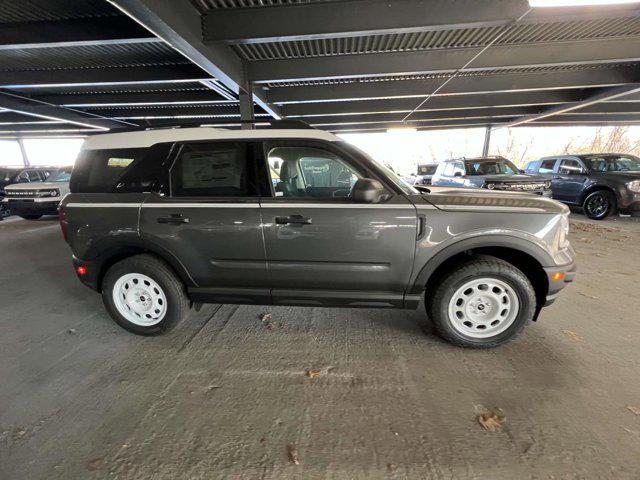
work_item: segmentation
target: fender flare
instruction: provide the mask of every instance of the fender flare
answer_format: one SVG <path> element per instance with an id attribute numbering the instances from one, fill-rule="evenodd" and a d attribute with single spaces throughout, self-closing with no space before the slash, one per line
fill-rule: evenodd
<path id="1" fill-rule="evenodd" d="M 410 288 L 409 294 L 419 294 L 423 292 L 428 281 L 432 274 L 446 261 L 456 255 L 475 248 L 482 248 L 501 247 L 513 249 L 527 254 L 532 257 L 543 267 L 556 265 L 551 256 L 542 247 L 531 241 L 518 237 L 506 235 L 486 235 L 464 239 L 447 246 L 442 249 L 432 256 L 421 269 Z"/>

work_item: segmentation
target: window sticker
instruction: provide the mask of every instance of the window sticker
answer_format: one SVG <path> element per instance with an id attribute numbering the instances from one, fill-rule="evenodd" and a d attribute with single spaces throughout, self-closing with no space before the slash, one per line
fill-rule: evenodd
<path id="1" fill-rule="evenodd" d="M 112 157 L 108 159 L 107 166 L 110 167 L 121 168 L 125 168 L 129 166 L 134 160 L 135 159 L 126 158 L 122 158 Z"/>

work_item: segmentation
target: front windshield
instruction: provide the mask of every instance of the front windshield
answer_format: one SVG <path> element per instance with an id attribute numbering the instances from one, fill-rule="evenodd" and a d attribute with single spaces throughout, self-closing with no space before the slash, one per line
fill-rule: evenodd
<path id="1" fill-rule="evenodd" d="M 387 166 L 375 160 L 368 154 L 352 144 L 345 142 L 341 144 L 348 150 L 355 153 L 363 157 L 375 165 L 378 169 L 383 171 L 390 180 L 406 194 L 412 194 L 416 195 L 420 192 L 410 185 L 401 178 Z"/>
<path id="2" fill-rule="evenodd" d="M 472 176 L 497 175 L 504 175 L 502 174 L 512 175 L 520 173 L 519 169 L 511 162 L 506 159 L 492 159 L 490 160 L 482 159 L 480 160 L 465 160 L 465 166 L 467 175 Z"/>
<path id="3" fill-rule="evenodd" d="M 630 155 L 593 155 L 591 156 L 583 156 L 582 159 L 590 170 L 598 172 L 622 172 L 629 171 L 636 172 L 640 171 L 640 158 Z"/>
<path id="4" fill-rule="evenodd" d="M 0 181 L 9 181 L 13 179 L 17 174 L 19 170 L 14 169 L 0 168 Z"/>
<path id="5" fill-rule="evenodd" d="M 69 182 L 71 177 L 71 168 L 67 168 L 69 169 L 63 169 L 53 173 L 52 174 L 47 180 L 47 182 Z"/>
<path id="6" fill-rule="evenodd" d="M 418 167 L 418 174 L 421 175 L 433 175 L 437 169 L 437 165 L 423 165 Z"/>

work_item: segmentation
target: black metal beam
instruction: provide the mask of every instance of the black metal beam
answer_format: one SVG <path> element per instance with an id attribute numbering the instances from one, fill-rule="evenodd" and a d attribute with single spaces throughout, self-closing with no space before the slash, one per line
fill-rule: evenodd
<path id="1" fill-rule="evenodd" d="M 241 91 L 251 93 L 258 104 L 275 118 L 279 118 L 278 108 L 268 104 L 261 91 L 252 91 L 244 63 L 228 45 L 204 45 L 202 38 L 201 15 L 188 0 L 173 0 L 169 2 L 165 0 L 107 0 L 111 3 L 173 46 L 175 49 L 222 83 L 233 92 L 237 94 Z"/>
<path id="2" fill-rule="evenodd" d="M 550 118 L 558 115 L 565 114 L 588 107 L 594 107 L 601 103 L 628 95 L 640 92 L 640 83 L 636 83 L 607 89 L 599 93 L 589 96 L 578 102 L 575 102 L 546 109 L 542 112 L 531 115 L 526 115 L 511 122 L 506 126 L 513 127 Z"/>
<path id="3" fill-rule="evenodd" d="M 92 45 L 105 45 L 139 43 L 153 43 L 162 41 L 125 16 L 121 17 L 73 19 L 50 21 L 15 23 L 4 23 L 0 29 L 0 51 L 7 50 L 20 50 L 44 48 L 53 48 L 72 47 Z"/>
<path id="4" fill-rule="evenodd" d="M 521 0 L 497 0 L 489 2 L 479 2 L 475 0 L 398 0 L 390 1 L 367 0 L 332 3 L 312 3 L 272 6 L 268 8 L 246 9 L 212 9 L 203 18 L 204 39 L 208 42 L 225 42 L 231 44 L 243 44 L 306 40 L 449 30 L 453 29 L 493 27 L 508 25 L 528 10 L 528 2 Z M 537 9 L 528 14 L 520 23 L 529 24 L 553 21 L 553 22 L 587 20 L 611 17 L 634 16 L 640 14 L 640 9 L 633 5 L 602 8 L 582 9 L 569 8 Z"/>
<path id="5" fill-rule="evenodd" d="M 206 106 L 197 105 L 193 106 L 168 106 L 146 107 L 138 107 L 128 108 L 124 107 L 110 108 L 95 108 L 83 109 L 89 112 L 103 116 L 108 117 L 128 118 L 146 116 L 171 116 L 175 115 L 186 116 L 190 115 L 195 116 L 234 116 L 239 118 L 240 112 L 238 105 L 221 106 L 219 105 Z"/>
<path id="6" fill-rule="evenodd" d="M 24 115 L 69 123 L 81 127 L 105 130 L 116 127 L 121 127 L 126 124 L 135 125 L 130 122 L 124 122 L 100 117 L 75 110 L 49 104 L 7 91 L 0 91 L 0 107 L 5 108 Z"/>
<path id="7" fill-rule="evenodd" d="M 152 66 L 136 67 L 110 67 L 87 69 L 40 70 L 3 72 L 0 76 L 0 88 L 31 89 L 55 85 L 64 86 L 94 86 L 124 84 L 170 83 L 174 82 L 197 81 L 209 78 L 207 74 L 195 65 L 187 64 L 183 65 Z"/>
<path id="8" fill-rule="evenodd" d="M 317 128 L 333 132 L 358 131 L 385 131 L 389 129 L 395 129 L 408 127 L 420 130 L 433 129 L 460 128 L 473 126 L 478 127 L 483 127 L 489 124 L 499 124 L 506 119 L 484 118 L 482 119 L 465 119 L 449 120 L 443 119 L 425 123 L 416 122 L 408 124 L 404 124 L 401 122 L 376 122 L 369 124 L 338 124 L 317 126 Z"/>
<path id="9" fill-rule="evenodd" d="M 474 94 L 454 96 L 445 96 L 433 97 L 422 107 L 418 111 L 428 111 L 470 109 L 479 109 L 491 107 L 507 107 L 541 105 L 554 105 L 581 100 L 585 95 L 584 90 L 580 89 L 573 90 L 560 90 L 525 92 L 514 92 L 499 94 Z M 413 98 L 391 98 L 382 100 L 329 102 L 283 105 L 282 112 L 285 117 L 307 117 L 311 120 L 317 116 L 339 116 L 351 114 L 372 114 L 388 112 L 405 113 L 412 111 L 417 106 L 417 100 Z"/>
<path id="10" fill-rule="evenodd" d="M 522 92 L 544 90 L 608 87 L 634 82 L 640 77 L 640 68 L 622 68 L 516 74 L 509 75 L 503 74 L 487 76 L 470 76 L 458 77 L 445 86 L 438 94 L 442 95 L 464 95 L 472 93 Z M 377 99 L 400 97 L 422 98 L 434 91 L 443 81 L 442 77 L 423 80 L 402 80 L 311 85 L 270 88 L 268 92 L 269 101 L 278 104 Z"/>
<path id="11" fill-rule="evenodd" d="M 334 56 L 289 59 L 251 62 L 249 66 L 249 78 L 256 83 L 266 83 L 326 79 L 346 79 L 360 77 L 380 77 L 398 75 L 447 73 L 456 71 L 481 52 L 482 48 L 459 48 L 450 49 Z M 633 62 L 640 61 L 640 38 L 568 41 L 548 43 L 544 45 L 534 44 L 495 46 L 489 49 L 476 59 L 464 72 L 517 68 L 552 67 L 588 64 L 599 64 Z"/>

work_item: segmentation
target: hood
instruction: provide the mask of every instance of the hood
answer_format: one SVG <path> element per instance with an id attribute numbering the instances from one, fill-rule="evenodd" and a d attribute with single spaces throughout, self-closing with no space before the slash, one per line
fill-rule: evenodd
<path id="1" fill-rule="evenodd" d="M 508 175 L 510 174 L 498 174 L 496 175 L 475 175 L 467 178 L 480 178 L 486 181 L 494 182 L 511 183 L 544 183 L 550 179 L 537 175 L 523 174 Z"/>
<path id="2" fill-rule="evenodd" d="M 478 189 L 462 189 L 442 187 L 429 187 L 430 193 L 422 195 L 426 200 L 439 209 L 449 211 L 499 212 L 510 213 L 543 213 L 556 214 L 569 212 L 568 207 L 561 203 L 541 196 L 522 192 L 501 191 Z"/>
<path id="3" fill-rule="evenodd" d="M 30 183 L 20 183 L 8 185 L 5 190 L 36 190 L 57 189 L 62 190 L 70 184 L 67 182 L 32 182 Z"/>

